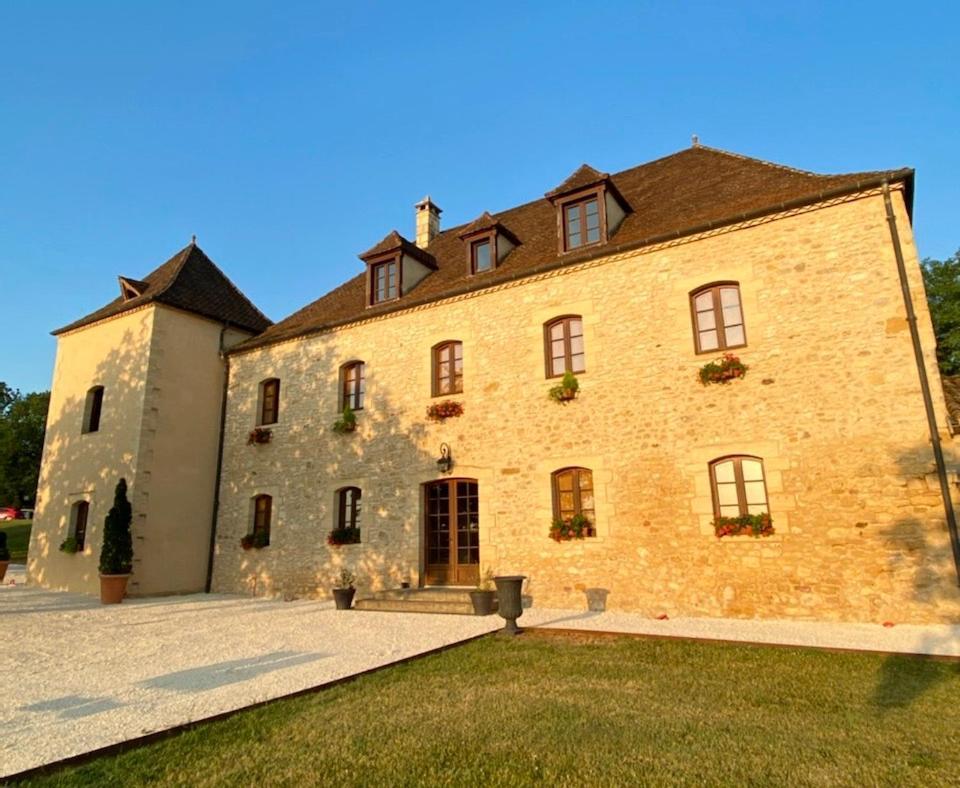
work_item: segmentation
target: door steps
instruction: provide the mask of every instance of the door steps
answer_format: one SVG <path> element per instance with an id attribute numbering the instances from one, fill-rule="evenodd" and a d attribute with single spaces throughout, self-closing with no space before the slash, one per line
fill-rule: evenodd
<path id="1" fill-rule="evenodd" d="M 469 593 L 474 588 L 450 587 L 429 587 L 420 589 L 391 589 L 375 592 L 354 602 L 354 609 L 364 611 L 401 612 L 468 615 L 474 615 L 473 608 Z M 497 611 L 496 600 L 494 602 L 493 612 Z"/>

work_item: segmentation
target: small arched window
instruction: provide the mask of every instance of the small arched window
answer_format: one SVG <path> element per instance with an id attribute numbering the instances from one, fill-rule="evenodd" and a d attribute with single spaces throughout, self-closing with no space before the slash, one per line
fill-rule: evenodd
<path id="1" fill-rule="evenodd" d="M 462 343 L 458 341 L 448 341 L 433 347 L 433 396 L 437 396 L 460 393 L 463 391 L 463 356 Z"/>
<path id="2" fill-rule="evenodd" d="M 337 529 L 359 529 L 361 516 L 361 500 L 362 494 L 360 488 L 354 487 L 344 487 L 337 491 L 338 504 Z"/>
<path id="3" fill-rule="evenodd" d="M 768 513 L 768 506 L 763 463 L 760 458 L 748 456 L 733 456 L 717 459 L 710 463 L 710 473 L 715 517 L 738 517 Z"/>
<path id="4" fill-rule="evenodd" d="M 71 506 L 69 535 L 75 540 L 77 552 L 83 552 L 85 544 L 85 539 L 89 509 L 89 503 L 86 501 L 78 501 Z"/>
<path id="5" fill-rule="evenodd" d="M 746 346 L 745 329 L 739 287 L 736 281 L 706 286 L 691 293 L 691 308 L 693 317 L 696 353 L 703 353 Z"/>
<path id="6" fill-rule="evenodd" d="M 82 429 L 82 433 L 90 433 L 99 431 L 102 409 L 104 390 L 103 386 L 94 386 L 88 390 L 86 395 L 83 424 Z"/>
<path id="7" fill-rule="evenodd" d="M 260 388 L 260 404 L 258 418 L 258 425 L 268 425 L 277 423 L 279 414 L 280 379 L 272 378 L 261 381 Z"/>
<path id="8" fill-rule="evenodd" d="M 362 410 L 364 406 L 365 384 L 365 363 L 361 361 L 353 361 L 341 367 L 341 394 L 340 411 L 349 406 L 353 411 Z"/>
<path id="9" fill-rule="evenodd" d="M 254 541 L 259 546 L 264 546 L 269 545 L 270 537 L 272 513 L 272 496 L 263 494 L 257 495 L 254 499 L 254 509 L 253 532 Z"/>
<path id="10" fill-rule="evenodd" d="M 587 530 L 587 536 L 595 536 L 595 506 L 592 473 L 589 469 L 578 467 L 571 467 L 554 471 L 552 477 L 554 518 L 567 523 L 577 515 L 583 516 L 590 524 Z"/>
<path id="11" fill-rule="evenodd" d="M 558 317 L 544 325 L 546 365 L 547 377 L 560 377 L 566 372 L 580 373 L 585 371 L 585 354 L 582 318 L 577 315 Z"/>

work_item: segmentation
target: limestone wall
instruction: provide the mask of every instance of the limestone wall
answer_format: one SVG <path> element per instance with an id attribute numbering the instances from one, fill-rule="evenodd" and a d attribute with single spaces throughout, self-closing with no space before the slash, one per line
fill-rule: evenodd
<path id="1" fill-rule="evenodd" d="M 608 608 L 672 615 L 915 621 L 960 620 L 960 602 L 929 446 L 924 410 L 881 196 L 876 194 L 596 262 L 232 357 L 215 571 L 215 589 L 259 594 L 326 595 L 338 565 L 352 566 L 366 588 L 420 580 L 423 483 L 436 478 L 440 442 L 448 442 L 457 463 L 452 475 L 479 479 L 482 565 L 496 571 L 527 574 L 534 605 L 585 608 L 587 592 L 606 597 Z M 695 355 L 688 293 L 716 280 L 739 280 L 749 345 L 736 353 L 750 368 L 745 380 L 704 388 L 696 370 L 712 357 Z M 759 539 L 714 537 L 707 462 L 722 455 L 745 453 L 763 457 L 775 536 Z M 542 325 L 553 316 L 582 314 L 587 353 L 579 400 L 564 407 L 547 400 Z M 570 464 L 592 468 L 597 498 L 597 537 L 559 545 L 549 539 L 552 471 Z M 464 415 L 440 425 L 429 423 L 431 347 L 445 339 L 460 339 L 464 350 Z M 328 429 L 337 414 L 337 369 L 350 359 L 366 360 L 366 405 L 357 435 L 340 436 Z M 334 520 L 335 489 L 350 484 L 363 488 L 362 544 L 335 548 L 324 543 Z M 938 415 L 944 413 L 919 267 L 900 193 L 895 198 Z M 260 379 L 281 378 L 281 414 L 270 444 L 249 446 Z M 254 494 L 275 496 L 271 546 L 245 553 L 238 542 L 251 524 Z"/>

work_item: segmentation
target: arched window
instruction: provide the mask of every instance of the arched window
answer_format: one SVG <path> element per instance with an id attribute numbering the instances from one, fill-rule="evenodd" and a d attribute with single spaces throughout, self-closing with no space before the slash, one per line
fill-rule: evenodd
<path id="1" fill-rule="evenodd" d="M 361 361 L 353 361 L 341 367 L 341 396 L 340 411 L 348 406 L 355 411 L 364 409 L 365 381 L 365 364 Z"/>
<path id="2" fill-rule="evenodd" d="M 433 396 L 437 396 L 460 393 L 463 391 L 463 358 L 462 343 L 458 341 L 448 341 L 433 347 Z"/>
<path id="3" fill-rule="evenodd" d="M 354 487 L 344 487 L 337 491 L 338 502 L 337 529 L 360 529 L 361 501 L 362 494 L 360 488 Z"/>
<path id="4" fill-rule="evenodd" d="M 715 517 L 736 517 L 768 513 L 768 507 L 763 464 L 761 458 L 746 456 L 733 456 L 717 459 L 710 463 L 710 473 Z"/>
<path id="5" fill-rule="evenodd" d="M 746 342 L 744 321 L 741 304 L 739 286 L 735 281 L 706 286 L 691 293 L 691 308 L 693 317 L 696 353 L 702 353 L 745 346 Z"/>
<path id="6" fill-rule="evenodd" d="M 86 501 L 76 501 L 71 508 L 69 535 L 74 538 L 76 545 L 76 551 L 80 552 L 84 551 L 86 530 L 89 510 L 89 503 Z"/>
<path id="7" fill-rule="evenodd" d="M 559 469 L 552 474 L 554 518 L 568 523 L 574 516 L 581 515 L 590 523 L 587 533 L 588 537 L 595 535 L 595 508 L 592 473 L 589 469 L 577 467 Z"/>
<path id="8" fill-rule="evenodd" d="M 272 513 L 272 497 L 267 494 L 257 495 L 254 499 L 254 510 L 253 533 L 254 540 L 257 546 L 265 546 L 269 544 L 270 536 Z"/>
<path id="9" fill-rule="evenodd" d="M 260 388 L 260 404 L 258 425 L 268 425 L 277 423 L 279 414 L 280 380 L 276 378 L 272 378 L 261 381 Z"/>
<path id="10" fill-rule="evenodd" d="M 82 430 L 83 433 L 90 433 L 99 431 L 101 416 L 104 391 L 103 386 L 94 386 L 88 390 L 86 395 L 84 415 Z"/>
<path id="11" fill-rule="evenodd" d="M 585 355 L 582 320 L 577 314 L 557 318 L 545 324 L 545 349 L 547 377 L 558 377 L 569 371 L 576 373 L 585 371 Z"/>

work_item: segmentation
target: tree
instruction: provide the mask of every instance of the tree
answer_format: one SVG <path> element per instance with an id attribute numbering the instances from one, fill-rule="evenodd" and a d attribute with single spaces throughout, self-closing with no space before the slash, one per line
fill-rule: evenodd
<path id="1" fill-rule="evenodd" d="M 937 358 L 941 373 L 945 375 L 953 375 L 960 374 L 960 249 L 953 256 L 942 261 L 928 258 L 923 261 L 922 271 L 930 310 L 937 342 Z"/>
<path id="2" fill-rule="evenodd" d="M 49 392 L 31 393 L 25 396 L 0 381 L 0 505 L 32 505 L 35 500 L 42 453 L 49 400 Z"/>
<path id="3" fill-rule="evenodd" d="M 127 497 L 127 485 L 125 479 L 121 478 L 115 488 L 114 504 L 106 516 L 104 534 L 99 563 L 99 570 L 101 574 L 109 575 L 128 574 L 132 571 L 133 552 L 131 531 L 132 509 Z"/>

